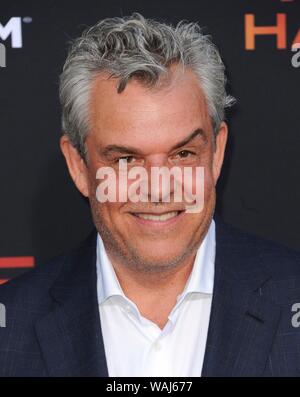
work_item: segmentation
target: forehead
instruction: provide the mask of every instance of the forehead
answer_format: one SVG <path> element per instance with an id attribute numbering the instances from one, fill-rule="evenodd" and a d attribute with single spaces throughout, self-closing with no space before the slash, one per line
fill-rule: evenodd
<path id="1" fill-rule="evenodd" d="M 175 143 L 197 128 L 201 128 L 207 132 L 210 128 L 210 123 L 205 99 L 197 77 L 192 71 L 188 70 L 183 74 L 174 72 L 169 79 L 167 85 L 163 85 L 159 88 L 155 88 L 143 86 L 139 81 L 133 79 L 128 82 L 125 89 L 122 93 L 117 93 L 118 79 L 109 79 L 104 75 L 97 77 L 92 84 L 90 103 L 90 110 L 91 128 L 90 135 L 94 142 L 102 145 L 116 143 L 144 146 L 152 144 L 163 147 Z"/>

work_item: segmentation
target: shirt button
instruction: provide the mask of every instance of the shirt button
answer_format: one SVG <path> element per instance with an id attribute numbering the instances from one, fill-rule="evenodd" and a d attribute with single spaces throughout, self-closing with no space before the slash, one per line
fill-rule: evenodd
<path id="1" fill-rule="evenodd" d="M 156 351 L 160 351 L 161 349 L 161 344 L 159 342 L 155 342 L 153 345 L 154 350 Z"/>

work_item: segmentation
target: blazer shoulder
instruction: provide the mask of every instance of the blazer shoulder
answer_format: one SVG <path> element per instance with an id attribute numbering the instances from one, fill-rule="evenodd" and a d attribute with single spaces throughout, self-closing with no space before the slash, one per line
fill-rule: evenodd
<path id="1" fill-rule="evenodd" d="M 31 306 L 35 301 L 37 305 L 40 304 L 43 296 L 48 296 L 48 291 L 60 276 L 65 273 L 67 274 L 72 274 L 72 270 L 78 261 L 78 258 L 88 249 L 94 248 L 95 238 L 95 231 L 93 231 L 86 239 L 74 248 L 69 250 L 64 253 L 53 257 L 44 263 L 38 263 L 35 268 L 15 278 L 0 286 L 0 303 L 16 303 L 30 301 Z"/>
<path id="2" fill-rule="evenodd" d="M 23 274 L 12 279 L 0 286 L 0 302 L 4 304 L 11 304 L 21 302 L 25 303 L 29 299 L 33 304 L 34 300 L 38 304 L 42 295 L 45 295 L 56 278 L 59 274 L 65 260 L 66 255 L 61 255 L 54 257 L 44 263 L 37 265 L 34 269 L 30 270 Z"/>
<path id="3" fill-rule="evenodd" d="M 294 249 L 288 247 L 281 243 L 262 237 L 250 232 L 242 230 L 223 221 L 219 221 L 217 229 L 217 244 L 222 245 L 223 249 L 230 251 L 240 257 L 251 266 L 253 263 L 257 263 L 264 268 L 265 271 L 272 275 L 272 278 L 280 280 L 283 278 L 300 278 L 300 252 Z"/>

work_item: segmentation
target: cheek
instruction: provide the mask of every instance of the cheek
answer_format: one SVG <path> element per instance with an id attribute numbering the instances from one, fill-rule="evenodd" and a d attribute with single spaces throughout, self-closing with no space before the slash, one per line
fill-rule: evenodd
<path id="1" fill-rule="evenodd" d="M 117 176 L 116 181 L 116 195 L 117 199 L 120 203 L 124 203 L 125 202 L 130 201 L 130 192 L 135 190 L 134 189 L 138 184 L 136 180 L 130 179 L 128 175 L 126 174 L 121 174 Z"/>
<path id="2" fill-rule="evenodd" d="M 208 198 L 211 194 L 212 190 L 214 190 L 214 180 L 212 171 L 210 168 L 206 168 L 208 169 L 205 169 L 204 183 L 204 190 L 205 198 Z"/>
<path id="3" fill-rule="evenodd" d="M 193 197 L 208 197 L 214 187 L 214 181 L 212 172 L 211 168 L 207 166 L 203 167 L 202 166 L 193 170 L 193 174 L 192 178 L 186 178 L 183 187 L 186 192 L 192 192 Z"/>
<path id="4" fill-rule="evenodd" d="M 117 222 L 120 215 L 120 208 L 122 204 L 122 203 L 106 201 L 104 202 L 99 202 L 98 198 L 97 197 L 96 190 L 98 185 L 96 183 L 93 187 L 93 193 L 91 197 L 90 195 L 90 203 L 94 217 L 96 217 L 98 222 L 108 225 L 112 225 Z"/>
<path id="5" fill-rule="evenodd" d="M 107 202 L 105 203 L 98 203 L 99 212 L 105 220 L 107 222 L 113 223 L 117 221 L 121 216 L 120 211 L 120 203 L 113 203 Z"/>

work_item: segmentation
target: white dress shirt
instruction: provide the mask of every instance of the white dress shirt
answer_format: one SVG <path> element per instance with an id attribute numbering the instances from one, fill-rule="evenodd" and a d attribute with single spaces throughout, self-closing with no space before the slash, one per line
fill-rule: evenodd
<path id="1" fill-rule="evenodd" d="M 102 332 L 109 376 L 126 376 L 130 377 L 141 376 L 153 377 L 160 376 L 180 377 L 201 376 L 210 315 L 214 277 L 215 245 L 215 224 L 212 220 L 208 231 L 198 250 L 193 267 L 182 294 L 178 295 L 176 304 L 168 316 L 168 321 L 163 329 L 150 320 L 141 315 L 135 303 L 126 297 L 120 285 L 117 276 L 105 250 L 103 242 L 99 234 L 97 242 L 97 283 L 98 299 Z"/>

